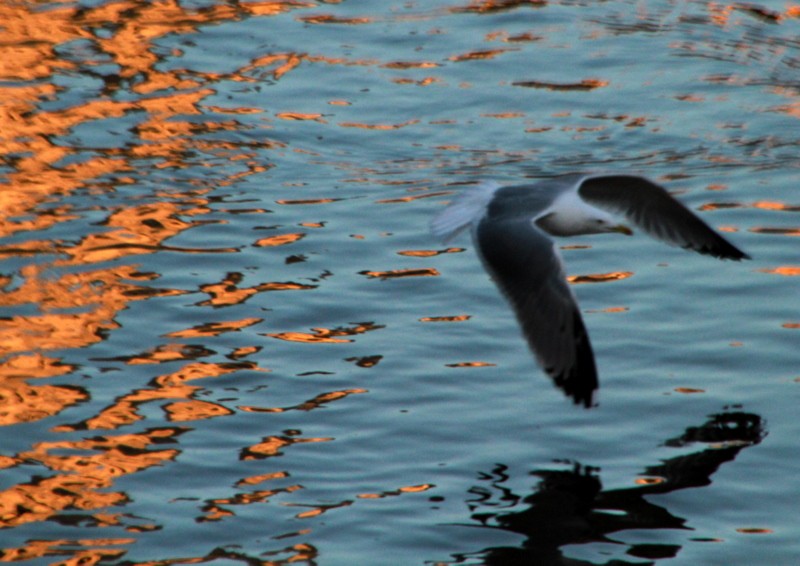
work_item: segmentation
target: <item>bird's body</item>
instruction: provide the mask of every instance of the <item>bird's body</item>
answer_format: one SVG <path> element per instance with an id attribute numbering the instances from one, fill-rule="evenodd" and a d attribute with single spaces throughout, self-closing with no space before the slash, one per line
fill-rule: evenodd
<path id="1" fill-rule="evenodd" d="M 719 258 L 739 260 L 750 257 L 725 239 L 658 185 L 642 177 L 631 175 L 571 175 L 527 185 L 501 187 L 495 184 L 484 184 L 460 194 L 431 224 L 433 234 L 448 241 L 465 228 L 471 228 L 473 241 L 484 266 L 513 307 L 523 332 L 540 365 L 575 403 L 592 406 L 598 382 L 593 352 L 575 297 L 567 283 L 559 251 L 551 237 L 613 232 L 632 234 L 627 226 L 615 222 L 610 213 L 622 214 L 633 224 L 657 239 Z"/>

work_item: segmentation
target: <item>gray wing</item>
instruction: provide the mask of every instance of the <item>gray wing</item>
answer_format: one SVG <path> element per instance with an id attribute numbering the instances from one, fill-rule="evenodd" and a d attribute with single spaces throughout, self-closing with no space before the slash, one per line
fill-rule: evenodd
<path id="1" fill-rule="evenodd" d="M 599 175 L 585 177 L 580 183 L 578 189 L 580 196 L 589 203 L 610 212 L 622 214 L 631 222 L 652 236 L 668 243 L 720 258 L 737 260 L 750 259 L 748 255 L 729 242 L 686 207 L 674 198 L 662 187 L 642 177 L 630 175 Z"/>
<path id="2" fill-rule="evenodd" d="M 594 393 L 598 387 L 597 371 L 590 341 L 574 296 L 567 283 L 559 253 L 552 241 L 527 218 L 487 218 L 478 223 L 473 234 L 481 259 L 497 285 L 512 305 L 525 337 L 538 362 L 560 388 L 577 404 L 592 407 Z"/>

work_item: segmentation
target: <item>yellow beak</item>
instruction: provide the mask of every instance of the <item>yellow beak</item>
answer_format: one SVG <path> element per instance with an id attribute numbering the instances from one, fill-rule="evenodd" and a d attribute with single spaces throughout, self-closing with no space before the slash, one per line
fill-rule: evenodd
<path id="1" fill-rule="evenodd" d="M 619 224 L 611 228 L 612 233 L 613 232 L 618 232 L 629 236 L 633 235 L 633 231 L 627 226 L 623 224 Z"/>

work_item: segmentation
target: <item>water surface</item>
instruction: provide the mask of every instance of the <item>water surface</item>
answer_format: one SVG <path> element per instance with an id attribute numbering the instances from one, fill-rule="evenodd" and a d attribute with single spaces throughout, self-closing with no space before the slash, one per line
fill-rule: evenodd
<path id="1" fill-rule="evenodd" d="M 1 560 L 29 563 L 166 564 L 225 562 L 256 564 L 794 564 L 800 551 L 796 498 L 800 465 L 796 451 L 800 308 L 797 291 L 799 62 L 800 8 L 781 2 L 719 4 L 687 1 L 237 2 L 17 2 L 0 5 L 3 36 L 0 70 L 0 282 Z M 721 262 L 639 237 L 594 236 L 565 240 L 563 253 L 593 341 L 601 377 L 600 406 L 589 411 L 573 406 L 537 369 L 507 307 L 481 268 L 467 237 L 443 245 L 428 234 L 427 222 L 463 185 L 485 179 L 514 182 L 588 170 L 635 171 L 657 180 L 754 258 L 750 263 Z"/>

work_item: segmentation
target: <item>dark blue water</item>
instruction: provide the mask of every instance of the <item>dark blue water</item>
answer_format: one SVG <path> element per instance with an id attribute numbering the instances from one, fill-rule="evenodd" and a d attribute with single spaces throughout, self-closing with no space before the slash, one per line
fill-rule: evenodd
<path id="1" fill-rule="evenodd" d="M 0 236 L 0 423 L 0 555 L 4 561 L 49 564 L 179 564 L 213 562 L 260 564 L 796 564 L 800 551 L 796 498 L 800 313 L 797 280 L 800 11 L 784 2 L 722 4 L 670 1 L 548 2 L 15 2 L 0 7 L 3 61 L 0 67 Z M 665 246 L 646 237 L 593 236 L 563 240 L 567 272 L 579 281 L 574 285 L 594 346 L 602 383 L 597 409 L 573 407 L 535 366 L 511 313 L 478 262 L 468 237 L 443 245 L 428 234 L 428 222 L 464 184 L 486 179 L 515 182 L 586 170 L 638 172 L 657 180 L 755 259 L 749 262 L 723 262 Z"/>

